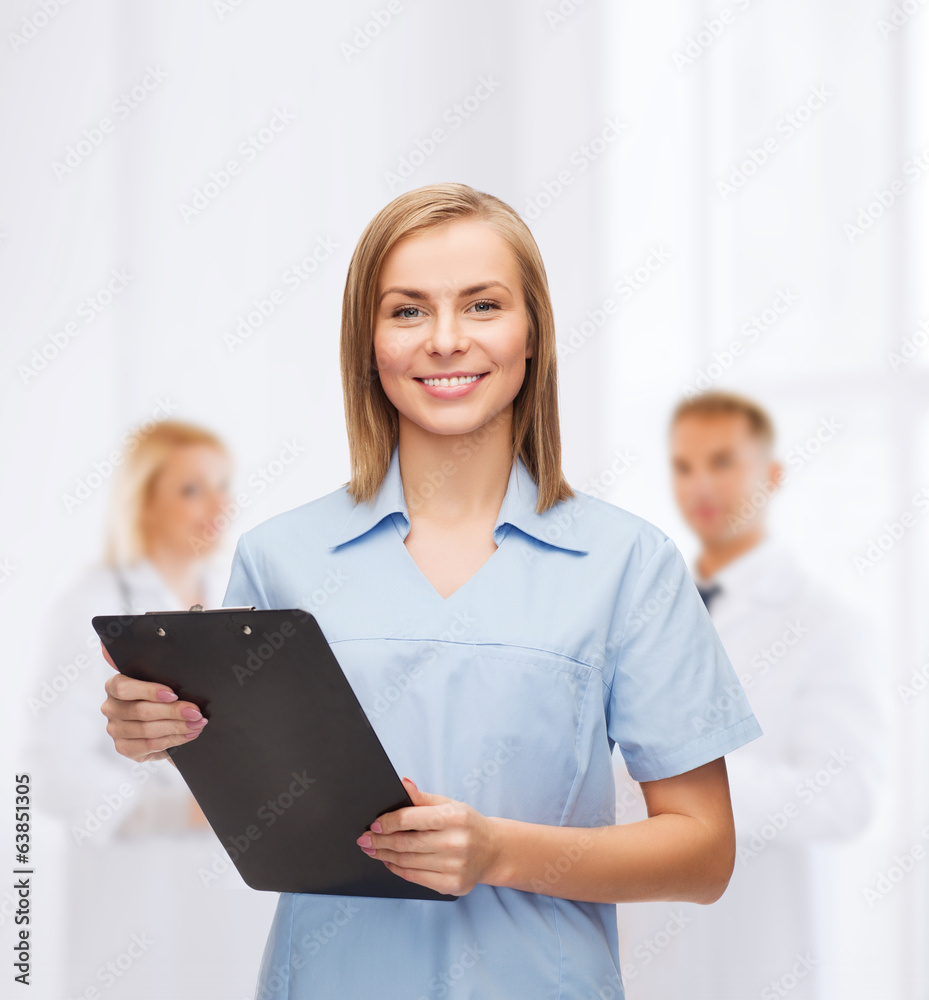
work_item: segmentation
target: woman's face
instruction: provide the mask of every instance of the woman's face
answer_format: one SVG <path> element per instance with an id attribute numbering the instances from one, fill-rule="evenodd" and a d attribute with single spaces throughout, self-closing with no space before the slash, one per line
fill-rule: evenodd
<path id="1" fill-rule="evenodd" d="M 229 461 L 222 452 L 210 444 L 182 445 L 172 450 L 155 479 L 152 495 L 143 513 L 143 528 L 148 545 L 169 551 L 179 557 L 195 558 L 204 555 L 215 548 L 222 534 L 215 521 L 224 506 L 229 503 Z"/>
<path id="2" fill-rule="evenodd" d="M 515 258 L 503 239 L 485 222 L 462 219 L 398 242 L 383 261 L 377 294 L 379 298 L 374 333 L 374 352 L 382 388 L 397 410 L 401 425 L 405 419 L 435 434 L 466 434 L 479 428 L 512 403 L 524 380 L 527 358 L 533 354 L 528 344 L 529 324 Z M 426 385 L 433 378 L 442 378 L 442 384 Z"/>

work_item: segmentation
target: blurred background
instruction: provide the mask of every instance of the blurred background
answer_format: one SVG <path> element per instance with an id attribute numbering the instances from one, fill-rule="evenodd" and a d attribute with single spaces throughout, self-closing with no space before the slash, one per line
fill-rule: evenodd
<path id="1" fill-rule="evenodd" d="M 78 925 L 104 924 L 107 893 L 73 889 L 73 856 L 93 847 L 111 870 L 118 816 L 82 846 L 49 791 L 83 769 L 42 707 L 41 678 L 64 677 L 54 711 L 75 714 L 76 692 L 96 668 L 66 669 L 90 644 L 83 610 L 63 638 L 49 638 L 97 570 L 114 516 L 112 487 L 123 453 L 148 422 L 168 417 L 209 429 L 229 449 L 232 505 L 209 557 L 222 582 L 238 535 L 265 518 L 333 490 L 349 479 L 337 350 L 342 290 L 350 253 L 368 220 L 397 194 L 428 183 L 459 180 L 506 200 L 529 224 L 545 260 L 557 322 L 565 473 L 570 483 L 656 522 L 691 557 L 697 545 L 673 502 L 668 455 L 668 416 L 691 389 L 734 389 L 764 404 L 778 427 L 777 451 L 792 472 L 770 511 L 770 527 L 877 630 L 875 669 L 892 710 L 884 797 L 868 830 L 835 848 L 840 870 L 823 901 L 836 960 L 825 997 L 929 998 L 929 871 L 927 761 L 929 738 L 928 504 L 917 499 L 929 486 L 929 304 L 926 293 L 929 11 L 918 0 L 732 0 L 728 5 L 682 1 L 425 2 L 414 0 L 302 4 L 292 1 L 3 0 L 0 52 L 0 278 L 3 301 L 0 572 L 7 684 L 0 720 L 8 789 L 0 818 L 12 865 L 14 774 L 31 771 L 34 797 L 33 996 L 187 996 L 153 992 L 155 952 L 177 934 L 228 955 L 230 935 L 239 934 L 228 993 L 192 985 L 190 997 L 250 997 L 275 897 L 234 883 L 238 873 L 225 870 L 218 888 L 201 874 L 225 853 L 193 814 L 133 835 L 160 838 L 123 856 L 121 872 L 139 872 L 153 852 L 188 851 L 177 864 L 234 918 L 224 932 L 197 915 L 165 881 L 160 907 L 103 944 L 74 982 L 62 956 Z M 14 892 L 0 888 L 0 939 L 8 955 L 16 936 Z M 93 723 L 104 736 L 102 672 L 87 688 Z M 804 447 L 823 425 L 834 429 L 821 448 Z M 48 762 L 18 748 L 45 741 Z M 764 900 L 750 918 L 764 934 Z M 97 971 L 113 961 L 112 983 Z"/>

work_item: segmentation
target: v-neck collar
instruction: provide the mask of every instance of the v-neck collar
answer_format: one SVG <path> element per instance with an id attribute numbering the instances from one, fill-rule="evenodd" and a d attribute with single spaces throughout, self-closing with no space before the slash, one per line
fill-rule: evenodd
<path id="1" fill-rule="evenodd" d="M 583 523 L 578 524 L 577 511 L 571 508 L 570 501 L 561 501 L 542 513 L 536 511 L 538 488 L 521 457 L 517 456 L 511 467 L 507 488 L 493 531 L 494 542 L 499 546 L 506 533 L 505 526 L 511 525 L 540 541 L 558 548 L 586 554 L 589 550 L 582 539 Z M 395 445 L 387 473 L 375 498 L 370 502 L 356 504 L 348 518 L 328 545 L 330 550 L 363 536 L 389 515 L 396 513 L 402 517 L 401 538 L 405 539 L 412 525 L 404 495 L 399 463 L 399 446 Z M 467 475 L 464 467 L 458 474 Z"/>

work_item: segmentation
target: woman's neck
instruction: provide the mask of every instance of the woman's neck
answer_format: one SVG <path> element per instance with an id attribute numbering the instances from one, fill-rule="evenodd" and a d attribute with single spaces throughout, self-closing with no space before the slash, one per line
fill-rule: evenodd
<path id="1" fill-rule="evenodd" d="M 203 591 L 202 568 L 201 560 L 184 555 L 180 555 L 165 545 L 154 542 L 148 544 L 146 555 L 158 571 L 172 592 L 185 607 L 205 603 L 205 595 Z"/>
<path id="2" fill-rule="evenodd" d="M 767 536 L 764 526 L 760 525 L 737 536 L 712 544 L 705 543 L 703 550 L 697 562 L 697 569 L 702 579 L 709 579 L 718 571 L 756 546 Z"/>
<path id="3" fill-rule="evenodd" d="M 399 461 L 404 494 L 411 519 L 422 518 L 438 526 L 451 528 L 457 523 L 496 518 L 506 493 L 512 462 L 512 408 L 509 407 L 473 433 L 449 435 L 431 433 L 401 417 L 399 433 Z"/>

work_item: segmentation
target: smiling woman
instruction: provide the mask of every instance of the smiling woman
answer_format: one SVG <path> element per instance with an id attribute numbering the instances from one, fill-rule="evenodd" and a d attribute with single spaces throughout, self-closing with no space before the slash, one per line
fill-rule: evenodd
<path id="1" fill-rule="evenodd" d="M 666 534 L 639 517 L 569 486 L 561 471 L 554 325 L 545 271 L 532 234 L 508 204 L 461 183 L 418 188 L 392 201 L 366 226 L 350 262 L 343 301 L 341 359 L 352 476 L 342 487 L 253 527 L 239 538 L 224 604 L 295 608 L 331 572 L 345 581 L 314 613 L 388 755 L 404 780 L 413 805 L 375 817 L 357 839 L 358 849 L 400 878 L 460 897 L 445 901 L 281 893 L 263 956 L 257 998 L 425 997 L 452 987 L 457 998 L 621 996 L 615 902 L 647 899 L 716 900 L 726 887 L 734 862 L 733 826 L 724 756 L 761 733 L 680 554 Z M 160 757 L 185 739 L 184 702 L 165 703 L 166 689 L 115 674 L 103 709 L 118 752 L 137 760 Z M 648 820 L 617 826 L 611 752 L 617 742 L 648 803 Z M 321 808 L 336 809 L 348 789 L 318 790 Z M 657 594 L 668 595 L 642 624 L 635 616 Z"/>
<path id="2" fill-rule="evenodd" d="M 482 221 L 462 220 L 398 243 L 385 262 L 380 280 L 391 286 L 382 291 L 373 340 L 381 386 L 399 413 L 401 425 L 410 419 L 404 414 L 411 406 L 441 434 L 443 422 L 465 434 L 511 403 L 525 378 L 526 359 L 532 355 L 526 312 L 513 257 L 503 239 Z M 451 400 L 474 397 L 463 426 L 461 407 L 435 407 L 422 397 L 426 395 Z M 482 268 L 497 277 L 459 288 L 452 285 L 453 277 Z M 469 369 L 438 367 L 439 358 L 454 357 L 465 347 L 470 365 Z M 393 283 L 399 275 L 418 274 L 426 289 L 400 288 Z"/>

